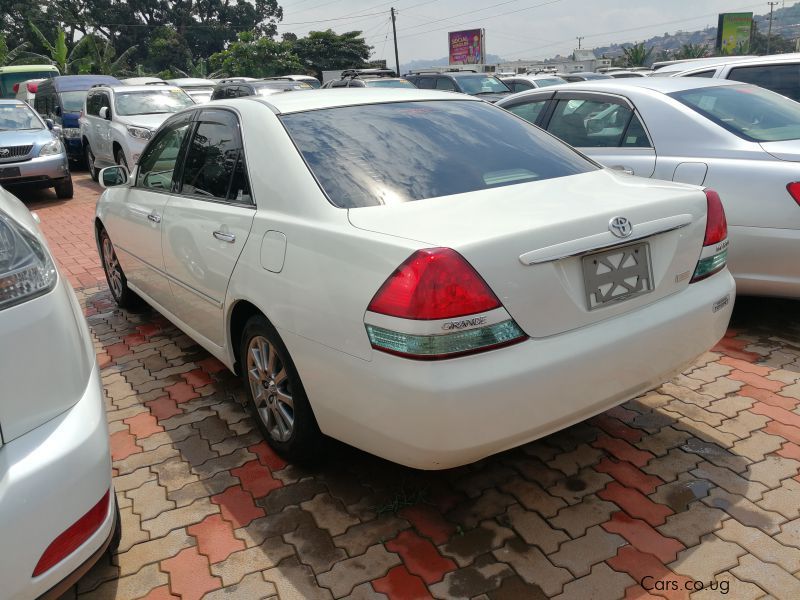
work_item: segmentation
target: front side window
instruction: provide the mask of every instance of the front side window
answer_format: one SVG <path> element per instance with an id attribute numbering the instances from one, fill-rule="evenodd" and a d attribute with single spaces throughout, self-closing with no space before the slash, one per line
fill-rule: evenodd
<path id="1" fill-rule="evenodd" d="M 190 127 L 190 118 L 187 117 L 166 126 L 148 146 L 140 159 L 138 168 L 136 186 L 161 191 L 170 191 L 172 187 L 172 181 L 183 142 Z"/>
<path id="2" fill-rule="evenodd" d="M 762 88 L 749 85 L 733 85 L 694 89 L 670 94 L 669 95 L 708 119 L 738 136 L 751 141 L 764 142 L 800 139 L 800 104 L 781 95 Z"/>
<path id="3" fill-rule="evenodd" d="M 505 84 L 494 76 L 484 75 L 455 76 L 455 77 L 463 92 L 471 95 L 475 95 L 499 93 L 506 93 L 511 91 Z"/>
<path id="4" fill-rule="evenodd" d="M 800 63 L 778 65 L 764 65 L 732 68 L 727 78 L 744 83 L 749 83 L 778 93 L 796 101 L 800 100 Z"/>
<path id="5" fill-rule="evenodd" d="M 516 104 L 507 108 L 507 110 L 533 124 L 535 124 L 544 107 L 547 103 L 549 99 L 542 99 L 544 100 L 533 101 L 524 103 Z"/>
<path id="6" fill-rule="evenodd" d="M 101 93 L 95 93 L 88 95 L 86 103 L 86 110 L 88 115 L 98 116 L 101 103 Z"/>
<path id="7" fill-rule="evenodd" d="M 20 104 L 0 104 L 0 131 L 39 130 L 43 129 L 43 124 L 35 112 L 26 103 Z"/>
<path id="8" fill-rule="evenodd" d="M 355 208 L 421 200 L 567 176 L 592 171 L 597 167 L 569 148 L 534 127 L 487 103 L 455 99 L 435 101 L 404 102 L 332 108 L 284 115 L 280 118 L 308 166 L 333 204 L 341 208 Z"/>
<path id="9" fill-rule="evenodd" d="M 117 91 L 115 98 L 116 113 L 122 116 L 128 116 L 146 114 L 155 114 L 174 113 L 195 103 L 190 98 L 182 89 L 154 89 L 143 91 L 129 92 Z"/>
<path id="10" fill-rule="evenodd" d="M 633 121 L 643 134 L 643 127 L 629 107 L 615 102 L 606 102 L 599 100 L 571 99 L 559 100 L 547 128 L 553 134 L 575 147 L 607 147 L 634 146 L 646 142 L 646 136 L 633 135 L 629 144 L 625 134 Z"/>
<path id="11" fill-rule="evenodd" d="M 190 141 L 181 179 L 181 193 L 215 200 L 239 203 L 251 203 L 250 190 L 245 168 L 241 140 L 235 115 L 226 111 L 204 112 Z"/>

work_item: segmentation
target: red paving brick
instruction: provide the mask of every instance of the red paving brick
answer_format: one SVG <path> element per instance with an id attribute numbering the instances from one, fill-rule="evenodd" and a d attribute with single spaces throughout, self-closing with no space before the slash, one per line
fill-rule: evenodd
<path id="1" fill-rule="evenodd" d="M 634 488 L 646 495 L 653 493 L 658 486 L 664 483 L 662 479 L 653 475 L 648 475 L 635 466 L 626 461 L 618 462 L 605 457 L 602 461 L 593 467 L 596 471 L 609 474 L 621 484 L 630 488 Z"/>
<path id="2" fill-rule="evenodd" d="M 602 490 L 596 493 L 600 498 L 613 502 L 633 517 L 645 520 L 651 525 L 656 526 L 663 524 L 673 512 L 669 507 L 654 502 L 637 490 L 626 487 L 615 481 L 610 483 Z"/>
<path id="3" fill-rule="evenodd" d="M 648 588 L 660 587 L 658 595 L 673 600 L 687 600 L 689 595 L 684 586 L 686 582 L 692 582 L 690 578 L 679 575 L 671 571 L 653 555 L 641 552 L 630 546 L 621 547 L 616 556 L 606 561 L 609 566 L 618 571 L 626 572 L 637 582 L 643 581 Z M 677 590 L 669 590 L 672 586 L 671 582 L 675 582 Z"/>
<path id="4" fill-rule="evenodd" d="M 139 413 L 133 417 L 122 420 L 130 427 L 130 433 L 138 439 L 146 438 L 155 433 L 161 432 L 165 429 L 157 424 L 157 419 L 152 414 L 146 413 Z"/>
<path id="5" fill-rule="evenodd" d="M 446 573 L 456 569 L 457 565 L 451 559 L 443 557 L 431 542 L 410 531 L 406 530 L 398 535 L 395 539 L 384 543 L 387 549 L 400 555 L 409 572 L 420 577 L 428 585 L 440 581 Z"/>
<path id="6" fill-rule="evenodd" d="M 613 438 L 606 436 L 600 436 L 594 441 L 592 445 L 598 448 L 605 450 L 610 454 L 619 460 L 629 462 L 639 467 L 646 465 L 654 456 L 650 452 L 639 450 L 624 440 Z"/>
<path id="7" fill-rule="evenodd" d="M 245 542 L 234 537 L 232 524 L 224 519 L 220 514 L 214 514 L 207 517 L 200 523 L 187 527 L 187 534 L 195 536 L 199 553 L 208 557 L 210 563 L 217 563 L 227 558 L 231 553 L 245 549 Z"/>
<path id="8" fill-rule="evenodd" d="M 259 498 L 268 495 L 271 491 L 279 488 L 283 486 L 282 481 L 274 479 L 269 469 L 261 464 L 258 460 L 253 460 L 236 469 L 231 469 L 231 474 L 239 478 L 243 489 L 252 494 L 253 498 Z"/>
<path id="9" fill-rule="evenodd" d="M 127 430 L 114 432 L 110 437 L 110 445 L 112 457 L 114 461 L 123 460 L 133 454 L 142 452 L 142 448 L 136 445 L 136 438 Z"/>
<path id="10" fill-rule="evenodd" d="M 761 361 L 764 357 L 756 353 L 743 350 L 746 346 L 751 345 L 749 341 L 739 339 L 735 339 L 726 335 L 712 350 L 725 354 L 730 357 L 740 359 L 747 362 L 755 363 Z"/>
<path id="11" fill-rule="evenodd" d="M 247 525 L 254 519 L 264 516 L 265 513 L 263 509 L 255 506 L 252 495 L 239 486 L 234 486 L 229 488 L 222 493 L 211 497 L 211 502 L 219 505 L 223 518 L 231 522 L 235 528 L 243 527 Z"/>
<path id="12" fill-rule="evenodd" d="M 257 456 L 262 465 L 266 466 L 272 471 L 277 471 L 281 470 L 287 466 L 287 462 L 275 453 L 266 442 L 258 442 L 260 443 L 248 447 L 248 450 Z"/>
<path id="13" fill-rule="evenodd" d="M 203 387 L 212 383 L 212 381 L 207 372 L 206 372 L 199 368 L 180 375 L 185 379 L 186 383 L 194 388 Z"/>
<path id="14" fill-rule="evenodd" d="M 403 566 L 397 566 L 392 569 L 383 577 L 372 582 L 373 589 L 378 592 L 386 595 L 391 600 L 426 600 L 432 598 L 425 585 L 421 579 L 413 575 Z"/>
<path id="15" fill-rule="evenodd" d="M 429 538 L 437 545 L 445 543 L 452 535 L 457 527 L 451 522 L 446 520 L 436 508 L 426 504 L 418 504 L 413 506 L 404 508 L 399 512 L 399 516 L 409 521 L 420 534 Z"/>
<path id="16" fill-rule="evenodd" d="M 603 414 L 595 416 L 590 422 L 599 427 L 612 437 L 620 438 L 630 443 L 636 443 L 642 439 L 644 432 L 638 429 L 635 429 L 626 425 L 617 419 L 612 417 L 607 414 Z"/>
<path id="17" fill-rule="evenodd" d="M 755 399 L 767 404 L 788 410 L 792 410 L 798 405 L 799 401 L 788 397 L 778 395 L 770 391 L 746 385 L 739 390 L 738 395 Z"/>
<path id="18" fill-rule="evenodd" d="M 728 378 L 748 384 L 754 387 L 774 392 L 780 391 L 784 386 L 784 384 L 780 382 L 768 379 L 759 375 L 738 370 L 733 370 L 728 376 Z"/>
<path id="19" fill-rule="evenodd" d="M 160 421 L 183 413 L 182 409 L 178 407 L 176 401 L 168 396 L 165 396 L 151 401 L 145 402 L 145 405 L 150 408 L 151 414 Z"/>
<path id="20" fill-rule="evenodd" d="M 179 404 L 187 402 L 190 400 L 200 397 L 193 387 L 183 381 L 164 388 L 164 390 L 168 393 L 170 398 Z"/>
<path id="21" fill-rule="evenodd" d="M 800 445 L 796 444 L 792 442 L 787 442 L 775 453 L 783 457 L 792 459 L 800 461 Z"/>
<path id="22" fill-rule="evenodd" d="M 771 371 L 771 369 L 767 367 L 755 364 L 751 361 L 747 361 L 726 356 L 720 359 L 719 363 L 723 365 L 732 367 L 738 370 L 762 376 L 768 375 Z"/>
<path id="23" fill-rule="evenodd" d="M 161 562 L 161 570 L 170 574 L 170 587 L 172 592 L 179 595 L 182 600 L 200 600 L 207 593 L 221 587 L 222 583 L 220 578 L 211 576 L 209 569 L 209 561 L 207 557 L 200 554 L 195 546 L 181 550 L 176 556 Z"/>
<path id="24" fill-rule="evenodd" d="M 607 532 L 619 534 L 638 550 L 653 555 L 663 562 L 668 563 L 675 560 L 679 552 L 686 548 L 680 541 L 664 536 L 644 521 L 632 518 L 623 512 L 617 512 L 612 515 L 611 520 L 601 525 Z"/>

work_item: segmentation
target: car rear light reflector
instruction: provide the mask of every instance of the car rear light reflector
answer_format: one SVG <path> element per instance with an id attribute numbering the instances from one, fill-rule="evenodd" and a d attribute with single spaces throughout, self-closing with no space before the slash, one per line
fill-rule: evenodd
<path id="1" fill-rule="evenodd" d="M 795 182 L 787 184 L 787 190 L 792 197 L 799 206 L 800 204 L 800 182 Z"/>
<path id="2" fill-rule="evenodd" d="M 512 319 L 483 327 L 446 334 L 434 335 L 419 335 L 403 333 L 368 324 L 366 326 L 369 338 L 373 348 L 403 357 L 419 360 L 437 360 L 457 357 L 507 346 L 528 338 Z"/>
<path id="3" fill-rule="evenodd" d="M 690 283 L 700 281 L 722 270 L 726 266 L 728 252 L 727 225 L 724 209 L 719 196 L 714 190 L 706 189 L 705 193 L 707 201 L 707 218 L 703 249 Z"/>
<path id="4" fill-rule="evenodd" d="M 36 83 L 28 83 L 26 84 L 27 90 L 29 93 L 35 94 L 38 90 L 38 82 Z"/>
<path id="5" fill-rule="evenodd" d="M 394 271 L 374 296 L 368 308 L 369 311 L 405 319 L 424 320 L 446 319 L 484 312 L 500 307 L 501 303 L 479 274 L 460 254 L 449 248 L 430 248 L 416 251 Z"/>
<path id="6" fill-rule="evenodd" d="M 44 573 L 70 555 L 93 534 L 97 531 L 105 520 L 108 512 L 110 497 L 110 492 L 107 490 L 99 502 L 80 518 L 51 542 L 39 560 L 31 576 L 35 577 Z"/>
<path id="7" fill-rule="evenodd" d="M 36 297 L 53 289 L 57 280 L 57 270 L 47 250 L 32 233 L 0 211 L 0 310 Z"/>

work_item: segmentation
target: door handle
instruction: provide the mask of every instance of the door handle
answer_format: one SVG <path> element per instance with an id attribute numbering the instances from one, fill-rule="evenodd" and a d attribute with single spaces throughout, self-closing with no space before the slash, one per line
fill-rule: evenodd
<path id="1" fill-rule="evenodd" d="M 619 171 L 628 175 L 634 175 L 634 170 L 629 167 L 626 167 L 622 165 L 615 165 L 610 167 L 611 169 Z"/>
<path id="2" fill-rule="evenodd" d="M 217 239 L 229 243 L 234 243 L 236 239 L 235 235 L 233 234 L 220 231 L 213 231 L 213 236 Z"/>
<path id="3" fill-rule="evenodd" d="M 156 213 L 151 213 L 147 215 L 147 219 L 155 223 L 160 223 L 161 221 L 161 216 Z"/>

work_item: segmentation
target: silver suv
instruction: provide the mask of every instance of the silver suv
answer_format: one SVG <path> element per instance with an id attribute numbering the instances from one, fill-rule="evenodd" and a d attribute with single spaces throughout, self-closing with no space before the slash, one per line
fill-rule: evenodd
<path id="1" fill-rule="evenodd" d="M 48 119 L 44 121 L 28 104 L 20 100 L 0 100 L 0 183 L 5 187 L 25 186 L 30 187 L 53 187 L 59 199 L 69 199 L 73 197 L 73 188 L 66 151 L 60 137 L 60 130 Z"/>
<path id="2" fill-rule="evenodd" d="M 79 120 L 86 161 L 93 179 L 97 181 L 97 174 L 101 168 L 117 164 L 129 168 L 138 162 L 139 157 L 152 135 L 171 114 L 194 104 L 190 96 L 177 86 L 161 85 L 130 85 L 110 86 L 100 85 L 90 89 L 86 97 L 83 114 Z"/>

